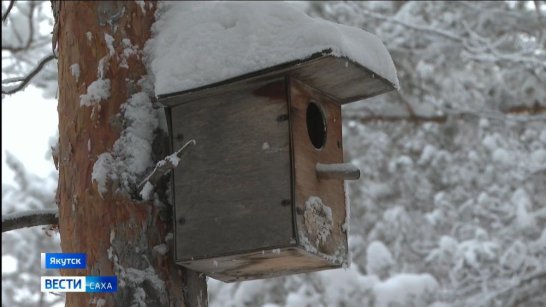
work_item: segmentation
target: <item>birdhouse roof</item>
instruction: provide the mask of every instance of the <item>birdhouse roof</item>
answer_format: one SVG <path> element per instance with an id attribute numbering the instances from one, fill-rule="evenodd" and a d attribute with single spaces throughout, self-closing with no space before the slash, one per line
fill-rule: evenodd
<path id="1" fill-rule="evenodd" d="M 155 91 L 160 98 L 211 89 L 221 85 L 267 74 L 288 73 L 331 95 L 343 103 L 365 98 L 389 91 L 399 86 L 394 65 L 389 53 L 379 38 L 361 29 L 347 26 L 308 16 L 295 5 L 281 2 L 206 2 L 164 2 L 158 9 L 158 18 L 153 27 L 153 36 L 146 46 L 147 57 L 155 79 Z"/>

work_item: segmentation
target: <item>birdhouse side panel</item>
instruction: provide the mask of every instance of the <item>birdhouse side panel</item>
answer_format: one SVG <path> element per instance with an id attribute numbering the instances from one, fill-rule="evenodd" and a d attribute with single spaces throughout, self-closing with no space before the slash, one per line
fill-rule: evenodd
<path id="1" fill-rule="evenodd" d="M 346 260 L 347 252 L 347 235 L 345 231 L 346 214 L 344 184 L 341 179 L 326 180 L 317 178 L 316 163 L 329 164 L 343 163 L 341 108 L 339 104 L 321 92 L 291 77 L 290 87 L 291 125 L 294 155 L 296 221 L 299 243 L 306 250 L 311 253 L 323 256 L 333 263 L 340 265 Z"/>
<path id="2" fill-rule="evenodd" d="M 196 142 L 181 159 L 179 167 L 174 171 L 174 185 L 176 256 L 177 262 L 238 254 L 251 250 L 293 245 L 295 238 L 292 220 L 291 171 L 288 112 L 284 77 L 272 80 L 246 83 L 236 90 L 231 89 L 224 95 L 217 95 L 172 107 L 172 138 L 174 150 L 193 138 Z"/>

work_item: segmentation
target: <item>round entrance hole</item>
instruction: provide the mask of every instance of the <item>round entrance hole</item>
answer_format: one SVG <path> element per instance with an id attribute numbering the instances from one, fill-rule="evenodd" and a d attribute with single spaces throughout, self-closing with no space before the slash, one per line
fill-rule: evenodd
<path id="1" fill-rule="evenodd" d="M 306 113 L 307 130 L 311 142 L 316 149 L 322 149 L 326 141 L 326 132 L 327 128 L 324 113 L 321 108 L 318 104 L 314 102 L 309 102 Z"/>

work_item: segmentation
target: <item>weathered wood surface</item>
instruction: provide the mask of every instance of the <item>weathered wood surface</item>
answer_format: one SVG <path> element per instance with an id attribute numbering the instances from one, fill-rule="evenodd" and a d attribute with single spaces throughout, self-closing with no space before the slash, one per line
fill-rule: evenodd
<path id="1" fill-rule="evenodd" d="M 217 95 L 221 95 L 234 89 L 239 88 L 242 84 L 259 80 L 265 80 L 279 76 L 291 76 L 298 79 L 333 98 L 335 103 L 344 104 L 372 97 L 393 90 L 394 85 L 382 77 L 373 73 L 366 68 L 348 59 L 331 56 L 331 51 L 327 50 L 300 61 L 294 61 L 254 72 L 205 86 L 180 92 L 163 95 L 160 97 L 163 104 L 171 107 L 179 104 Z"/>
<path id="2" fill-rule="evenodd" d="M 282 248 L 257 250 L 241 254 L 217 257 L 213 258 L 190 261 L 183 263 L 195 271 L 210 272 L 206 274 L 213 278 L 227 282 L 234 282 L 239 281 L 283 276 L 293 274 L 312 272 L 319 270 L 338 268 L 339 267 L 322 258 L 306 252 L 302 247 L 284 247 Z"/>
<path id="3" fill-rule="evenodd" d="M 332 97 L 334 103 L 343 104 L 353 102 L 375 96 L 393 90 L 394 86 L 387 80 L 354 62 L 345 58 L 338 58 L 331 56 L 325 56 L 319 61 L 311 61 L 300 67 L 296 68 L 291 72 L 291 76 Z"/>
<path id="4" fill-rule="evenodd" d="M 288 112 L 284 77 L 271 80 L 247 83 L 235 90 L 189 103 L 185 103 L 172 108 L 173 147 L 177 148 L 190 139 L 195 139 L 196 143 L 180 161 L 181 166 L 174 171 L 175 224 L 176 232 L 176 258 L 179 263 L 190 260 L 245 253 L 251 250 L 280 246 L 288 246 L 296 242 L 292 222 L 290 153 Z"/>
<path id="5" fill-rule="evenodd" d="M 317 163 L 315 168 L 317 173 L 317 177 L 322 180 L 334 179 L 343 180 L 358 180 L 360 177 L 360 169 L 353 165 L 349 163 L 337 164 L 329 164 Z"/>
<path id="6" fill-rule="evenodd" d="M 331 256 L 335 255 L 339 259 L 345 258 L 347 253 L 347 235 L 343 230 L 342 226 L 345 222 L 346 217 L 344 185 L 343 181 L 329 180 L 321 180 L 317 177 L 316 168 L 317 163 L 330 164 L 343 163 L 341 112 L 341 106 L 317 90 L 295 79 L 290 78 L 290 118 L 295 176 L 295 194 L 296 218 L 299 243 L 309 249 L 316 249 L 316 252 Z M 322 149 L 318 150 L 312 144 L 307 131 L 306 118 L 307 107 L 310 102 L 314 102 L 322 108 L 326 123 L 326 140 Z M 331 209 L 333 223 L 329 226 L 330 232 L 322 240 L 316 230 L 322 229 L 320 225 L 312 225 L 312 220 L 308 218 L 310 213 L 306 203 L 313 197 L 319 197 L 323 205 Z M 313 214 L 325 215 L 327 212 L 314 212 Z M 326 216 L 320 216 L 317 220 L 324 220 Z"/>
<path id="7" fill-rule="evenodd" d="M 165 243 L 165 235 L 173 230 L 171 220 L 162 220 L 159 215 L 161 209 L 150 203 L 137 202 L 124 195 L 111 191 L 101 196 L 91 178 L 94 163 L 101 153 L 110 151 L 114 143 L 119 137 L 122 128 L 119 121 L 120 107 L 138 88 L 137 83 L 147 72 L 141 56 L 133 55 L 126 59 L 129 70 L 119 65 L 124 57 L 122 39 L 129 39 L 140 51 L 150 35 L 150 27 L 154 21 L 155 3 L 146 1 L 144 11 L 137 2 L 110 1 L 65 1 L 56 3 L 60 8 L 58 41 L 59 49 L 58 71 L 59 75 L 59 183 L 57 193 L 57 200 L 59 207 L 59 225 L 62 252 L 87 253 L 87 269 L 77 270 L 61 270 L 61 275 L 118 275 L 121 284 L 116 293 L 109 294 L 91 293 L 66 293 L 66 306 L 93 306 L 99 302 L 104 306 L 128 306 L 143 289 L 146 294 L 144 301 L 148 306 L 198 306 L 195 301 L 206 307 L 207 294 L 205 278 L 174 264 L 172 253 L 163 255 L 153 252 L 153 246 Z M 85 94 L 89 85 L 98 78 L 97 72 L 100 60 L 104 58 L 104 78 L 110 79 L 112 91 L 109 98 L 92 107 L 80 106 L 80 95 Z M 131 280 L 119 273 L 129 269 L 138 270 L 164 281 L 166 286 L 157 288 L 148 280 Z M 109 50 L 105 40 L 105 33 L 114 37 L 113 50 Z M 79 64 L 80 74 L 77 79 L 70 70 L 72 64 Z M 190 283 L 194 286 L 186 293 L 182 290 Z"/>
<path id="8" fill-rule="evenodd" d="M 343 164 L 340 105 L 324 94 L 297 80 L 281 77 L 249 80 L 229 86 L 224 93 L 189 101 L 170 101 L 174 106 L 170 110 L 173 149 L 194 138 L 197 143 L 181 160 L 181 167 L 174 171 L 176 259 L 179 264 L 227 282 L 270 277 L 340 267 L 347 254 L 347 236 L 342 227 L 346 220 L 344 187 L 342 181 L 318 179 L 316 164 Z M 318 151 L 310 141 L 307 126 L 306 110 L 310 100 L 320 106 L 325 116 L 326 142 Z M 321 229 L 310 220 L 324 220 L 327 210 L 331 210 L 332 221 L 328 233 L 323 237 L 312 230 Z M 327 209 L 310 212 L 305 203 L 313 196 L 319 198 Z"/>

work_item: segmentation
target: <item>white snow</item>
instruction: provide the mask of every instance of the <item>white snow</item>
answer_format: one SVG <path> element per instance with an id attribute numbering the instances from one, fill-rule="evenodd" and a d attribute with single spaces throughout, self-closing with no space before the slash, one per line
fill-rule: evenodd
<path id="1" fill-rule="evenodd" d="M 87 89 L 87 93 L 83 95 L 80 95 L 80 106 L 92 106 L 97 104 L 104 100 L 108 99 L 110 96 L 110 79 L 99 79 L 94 81 L 89 85 Z"/>
<path id="2" fill-rule="evenodd" d="M 80 74 L 80 67 L 78 63 L 75 63 L 71 65 L 70 68 L 72 76 L 73 76 L 77 79 L 75 80 L 78 81 Z"/>
<path id="3" fill-rule="evenodd" d="M 327 240 L 330 235 L 332 230 L 333 224 L 332 212 L 330 207 L 323 203 L 322 199 L 316 196 L 310 196 L 305 203 L 304 220 L 307 231 L 311 236 L 315 238 L 315 246 L 319 246 L 319 244 L 323 243 Z"/>
<path id="4" fill-rule="evenodd" d="M 367 260 L 366 269 L 367 273 L 371 275 L 373 274 L 378 275 L 382 272 L 389 269 L 395 263 L 393 259 L 392 255 L 388 248 L 380 241 L 372 241 L 367 248 L 366 255 Z"/>
<path id="5" fill-rule="evenodd" d="M 109 153 L 103 153 L 98 156 L 97 160 L 94 164 L 92 175 L 92 180 L 96 182 L 98 186 L 98 190 L 101 196 L 107 192 L 106 182 L 107 183 L 108 176 L 113 160 L 113 156 Z"/>
<path id="6" fill-rule="evenodd" d="M 141 8 L 142 13 L 145 13 L 146 12 L 145 7 L 145 1 L 143 0 L 135 0 L 136 4 L 139 5 L 140 9 Z"/>
<path id="7" fill-rule="evenodd" d="M 47 214 L 56 214 L 57 217 L 58 215 L 58 209 L 43 209 L 39 210 L 20 210 L 15 213 L 7 214 L 2 214 L 2 223 L 9 220 L 20 218 L 25 216 Z"/>
<path id="8" fill-rule="evenodd" d="M 388 80 L 399 87 L 395 68 L 389 53 L 379 38 L 361 29 L 310 17 L 292 5 L 281 2 L 184 2 L 163 2 L 158 9 L 158 17 L 152 28 L 153 37 L 147 44 L 145 49 L 151 69 L 155 77 L 155 88 L 158 95 L 191 89 L 291 61 L 304 59 L 316 53 L 331 49 L 334 56 L 349 58 Z"/>
<path id="9" fill-rule="evenodd" d="M 109 52 L 109 56 L 111 56 L 111 57 L 115 55 L 115 50 L 113 46 L 114 38 L 110 35 L 107 33 L 105 33 L 104 36 L 107 48 L 108 48 Z"/>
<path id="10" fill-rule="evenodd" d="M 104 79 L 105 74 L 105 70 L 108 68 L 110 56 L 108 54 L 100 59 L 98 64 L 97 73 L 99 79 Z"/>
<path id="11" fill-rule="evenodd" d="M 139 287 L 138 287 L 134 290 L 133 295 L 133 299 L 131 302 L 131 306 L 140 307 L 147 307 L 146 300 L 145 302 L 146 297 L 146 293 L 143 288 Z"/>
<path id="12" fill-rule="evenodd" d="M 343 224 L 342 225 L 342 230 L 347 234 L 351 233 L 350 232 L 350 204 L 349 189 L 349 185 L 347 181 L 344 181 L 345 203 L 345 219 Z"/>
<path id="13" fill-rule="evenodd" d="M 152 199 L 153 194 L 154 190 L 154 186 L 148 181 L 147 180 L 144 186 L 140 192 L 140 196 L 141 196 L 143 200 L 148 200 Z"/>
<path id="14" fill-rule="evenodd" d="M 2 275 L 7 274 L 5 275 L 12 274 L 16 272 L 17 272 L 18 266 L 18 260 L 14 257 L 10 255 L 2 255 L 1 261 L 2 263 Z"/>
<path id="15" fill-rule="evenodd" d="M 143 270 L 132 268 L 127 268 L 125 271 L 125 281 L 130 284 L 141 285 L 145 280 L 149 281 L 151 286 L 159 292 L 164 293 L 166 288 L 165 287 L 165 282 L 161 279 L 159 277 L 152 266 L 151 266 Z"/>
<path id="16" fill-rule="evenodd" d="M 529 211 L 532 209 L 532 204 L 527 193 L 524 189 L 520 188 L 514 192 L 511 201 L 517 207 L 516 213 L 516 217 L 515 221 L 516 225 L 519 229 L 524 230 L 531 228 L 531 229 L 536 227 L 536 221 L 533 216 Z"/>
<path id="17" fill-rule="evenodd" d="M 145 172 L 147 168 L 153 165 L 151 156 L 152 150 L 153 133 L 158 126 L 157 111 L 153 109 L 150 99 L 146 93 L 141 92 L 132 95 L 127 102 L 122 105 L 122 110 L 125 128 L 122 132 L 120 137 L 115 143 L 111 152 L 105 152 L 100 155 L 93 168 L 92 179 L 97 182 L 101 195 L 106 192 L 106 183 L 109 179 L 114 183 L 116 183 L 115 190 L 120 189 L 126 192 L 131 192 L 136 186 L 138 181 L 142 179 L 141 175 Z"/>
<path id="18" fill-rule="evenodd" d="M 157 245 L 153 247 L 153 250 L 157 252 L 157 253 L 161 255 L 165 255 L 168 251 L 168 248 L 166 244 L 162 243 L 162 244 Z"/>
<path id="19" fill-rule="evenodd" d="M 86 36 L 88 41 L 91 41 L 93 37 L 93 34 L 92 33 L 88 31 L 87 33 L 86 31 Z"/>
<path id="20" fill-rule="evenodd" d="M 132 44 L 130 39 L 126 38 L 122 39 L 123 52 L 121 56 L 121 60 L 119 65 L 120 67 L 128 69 L 129 67 L 127 61 L 128 57 L 136 55 L 138 57 L 140 51 L 137 46 Z"/>
<path id="21" fill-rule="evenodd" d="M 180 161 L 180 159 L 177 154 L 176 152 L 166 157 L 165 160 L 170 162 L 174 167 L 177 167 Z"/>
<path id="22" fill-rule="evenodd" d="M 503 164 L 509 164 L 513 159 L 508 151 L 502 148 L 498 148 L 494 150 L 492 156 L 493 161 Z"/>
<path id="23" fill-rule="evenodd" d="M 540 135 L 539 138 L 542 142 L 542 143 L 546 144 L 546 130 L 543 130 Z"/>
<path id="24" fill-rule="evenodd" d="M 410 300 L 412 296 L 417 297 L 423 296 L 426 293 L 432 293 L 438 290 L 439 286 L 438 283 L 434 277 L 428 274 L 422 274 L 418 275 L 412 274 L 399 274 L 383 282 L 377 283 L 374 287 L 374 291 L 376 298 L 375 307 L 386 307 L 396 305 L 404 306 Z"/>
<path id="25" fill-rule="evenodd" d="M 437 151 L 435 147 L 433 145 L 427 144 L 423 150 L 419 159 L 417 162 L 418 165 L 425 165 L 430 162 Z"/>

